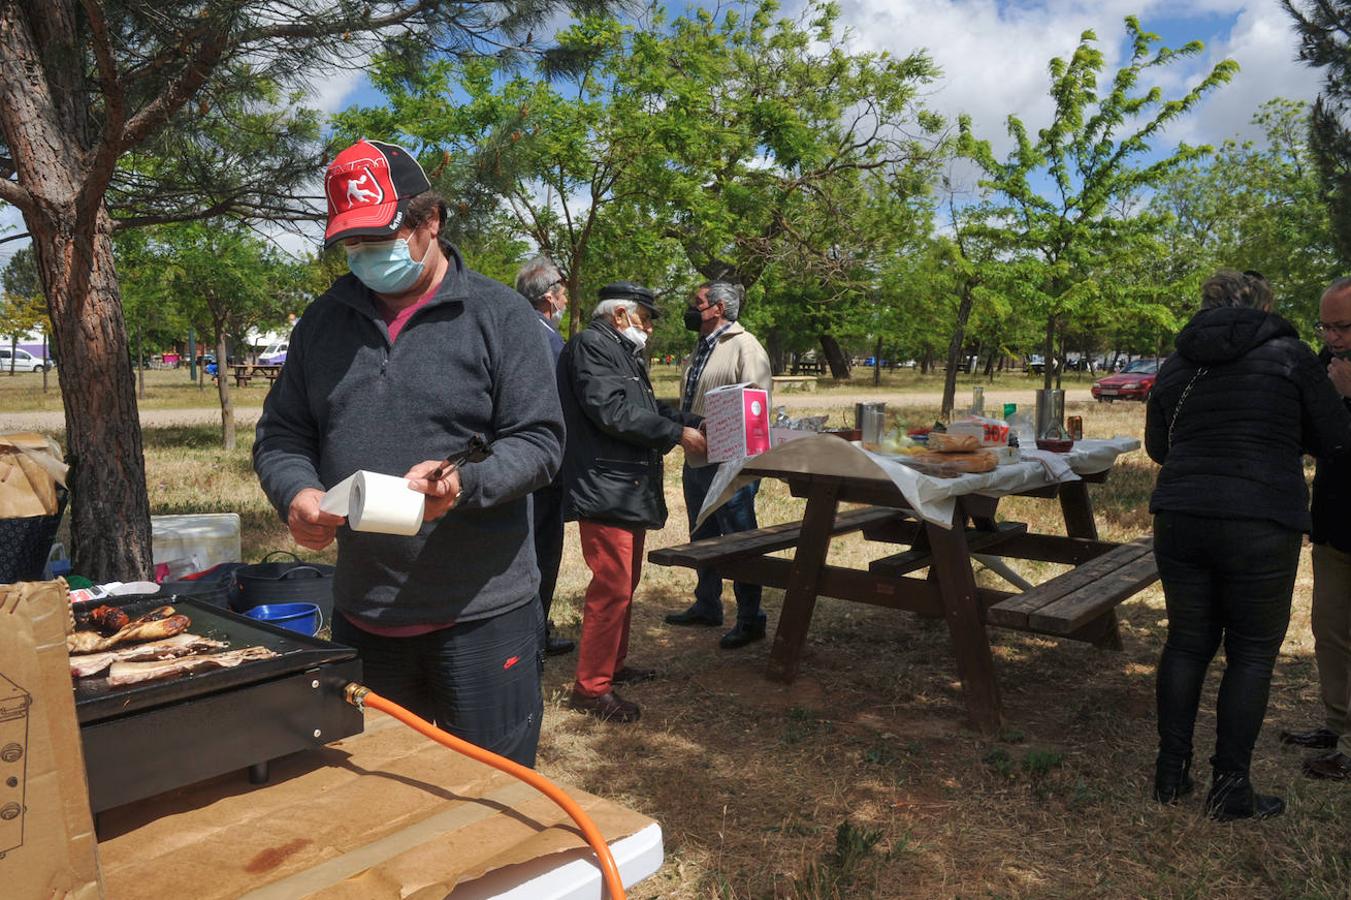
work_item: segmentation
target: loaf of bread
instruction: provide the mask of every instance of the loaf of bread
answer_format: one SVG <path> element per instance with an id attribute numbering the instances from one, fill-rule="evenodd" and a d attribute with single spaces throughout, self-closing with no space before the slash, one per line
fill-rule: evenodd
<path id="1" fill-rule="evenodd" d="M 926 451 L 906 457 L 900 461 L 926 474 L 942 477 L 953 477 L 963 474 L 988 472 L 996 468 L 998 464 L 997 454 L 989 449 L 970 452 L 942 452 Z"/>
<path id="2" fill-rule="evenodd" d="M 927 450 L 942 453 L 967 452 L 976 451 L 981 448 L 981 438 L 974 434 L 950 434 L 942 432 L 930 432 L 927 441 Z"/>

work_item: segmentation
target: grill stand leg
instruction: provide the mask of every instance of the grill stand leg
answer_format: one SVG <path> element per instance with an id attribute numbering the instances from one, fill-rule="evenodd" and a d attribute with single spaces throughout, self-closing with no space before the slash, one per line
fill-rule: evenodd
<path id="1" fill-rule="evenodd" d="M 264 761 L 250 765 L 248 772 L 249 783 L 257 785 L 266 783 L 269 778 L 269 761 Z"/>

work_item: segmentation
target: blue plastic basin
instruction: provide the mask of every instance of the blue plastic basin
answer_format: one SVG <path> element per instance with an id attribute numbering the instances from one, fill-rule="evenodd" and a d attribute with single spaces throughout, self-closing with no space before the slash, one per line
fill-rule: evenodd
<path id="1" fill-rule="evenodd" d="M 273 624 L 286 629 L 310 636 L 315 635 L 321 626 L 321 614 L 319 606 L 313 603 L 293 602 L 289 603 L 265 604 L 251 608 L 244 613 L 248 617 Z"/>

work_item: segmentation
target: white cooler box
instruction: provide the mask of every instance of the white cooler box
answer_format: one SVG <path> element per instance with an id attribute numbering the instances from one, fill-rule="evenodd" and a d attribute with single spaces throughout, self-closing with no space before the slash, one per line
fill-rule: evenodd
<path id="1" fill-rule="evenodd" d="M 176 579 L 187 574 L 204 570 L 221 563 L 242 561 L 240 516 L 235 513 L 202 514 L 152 516 L 152 557 L 154 565 L 165 564 L 169 569 L 168 579 Z"/>

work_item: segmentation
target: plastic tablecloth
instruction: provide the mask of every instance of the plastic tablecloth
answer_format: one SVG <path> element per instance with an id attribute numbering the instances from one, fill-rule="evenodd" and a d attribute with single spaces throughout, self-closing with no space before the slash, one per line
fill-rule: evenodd
<path id="1" fill-rule="evenodd" d="M 889 457 L 864 450 L 861 446 L 829 434 L 817 434 L 786 442 L 758 456 L 723 464 L 715 477 L 698 518 L 700 523 L 733 495 L 738 488 L 764 476 L 766 472 L 794 472 L 889 481 L 898 488 L 911 508 L 924 520 L 945 527 L 952 527 L 957 497 L 973 494 L 999 497 L 1071 481 L 1110 469 L 1120 455 L 1140 448 L 1139 439 L 1122 436 L 1106 439 L 1087 439 L 1076 442 L 1068 453 L 1053 453 L 1037 450 L 1022 450 L 1022 461 L 997 467 L 994 471 L 941 478 L 924 474 Z"/>

